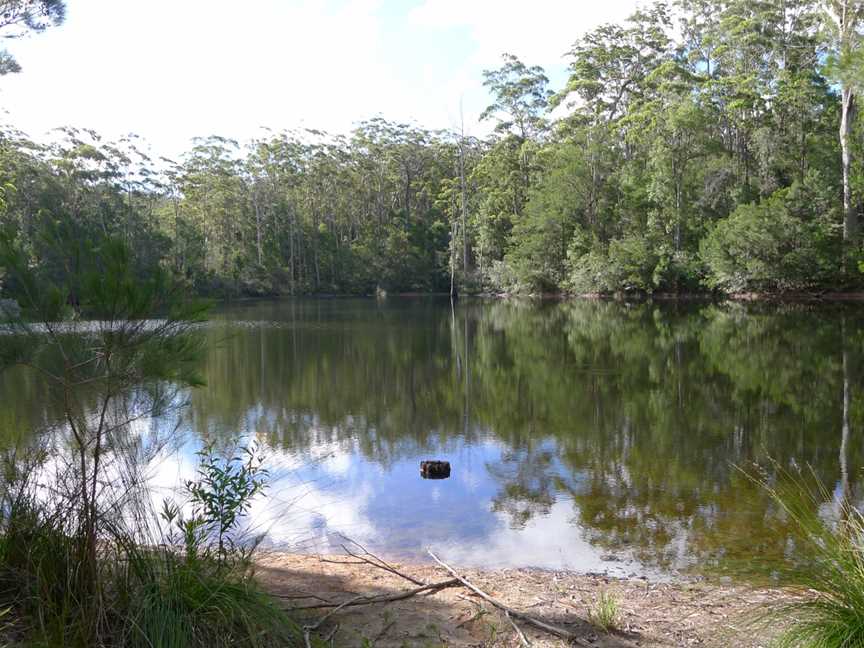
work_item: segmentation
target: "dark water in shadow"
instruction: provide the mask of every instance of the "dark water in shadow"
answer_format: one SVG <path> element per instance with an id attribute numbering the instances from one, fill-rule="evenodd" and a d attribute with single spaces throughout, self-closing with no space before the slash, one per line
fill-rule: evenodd
<path id="1" fill-rule="evenodd" d="M 787 469 L 810 466 L 836 499 L 861 500 L 862 351 L 864 310 L 859 307 L 668 305 L 589 302 L 549 303 L 462 301 L 452 310 L 448 299 L 391 299 L 381 303 L 370 300 L 293 300 L 245 303 L 218 308 L 207 330 L 206 386 L 190 393 L 190 405 L 175 418 L 150 425 L 178 426 L 178 434 L 189 442 L 177 453 L 165 454 L 152 470 L 159 492 L 168 491 L 194 469 L 194 451 L 202 441 L 256 437 L 266 450 L 275 480 L 269 496 L 252 511 L 257 526 L 268 531 L 273 544 L 309 551 L 333 551 L 343 533 L 388 556 L 416 558 L 429 546 L 462 565 L 530 566 L 624 573 L 674 569 L 720 570 L 738 560 L 783 561 L 793 549 L 788 524 L 768 497 L 739 470 L 757 464 L 772 474 L 771 458 Z M 33 378 L 11 373 L 0 380 L 0 427 L 46 424 L 50 419 Z M 422 480 L 418 468 L 422 459 L 449 459 L 453 475 L 447 480 Z"/>

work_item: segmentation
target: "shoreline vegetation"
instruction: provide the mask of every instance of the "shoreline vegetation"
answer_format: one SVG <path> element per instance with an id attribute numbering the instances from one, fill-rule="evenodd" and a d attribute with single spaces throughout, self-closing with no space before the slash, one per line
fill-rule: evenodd
<path id="1" fill-rule="evenodd" d="M 630 292 L 626 293 L 497 293 L 489 292 L 463 293 L 453 299 L 502 299 L 552 301 L 585 300 L 635 302 L 673 302 L 677 301 L 708 302 L 720 303 L 725 302 L 836 303 L 864 301 L 864 291 L 824 291 L 755 292 L 727 293 L 705 292 L 692 292 L 670 293 L 663 292 L 647 293 Z M 450 294 L 446 292 L 397 292 L 388 294 L 314 293 L 301 295 L 279 294 L 257 296 L 227 297 L 225 302 L 262 301 L 288 299 L 365 299 L 450 298 Z"/>
<path id="2" fill-rule="evenodd" d="M 63 273 L 63 260 L 52 253 L 50 241 L 91 242 L 118 236 L 136 247 L 140 274 L 159 265 L 194 294 L 213 297 L 326 294 L 425 292 L 533 294 L 700 293 L 706 290 L 745 296 L 864 290 L 864 263 L 858 221 L 864 208 L 864 130 L 855 110 L 864 53 L 864 10 L 857 2 L 676 0 L 643 7 L 618 24 L 604 24 L 577 38 L 565 58 L 569 78 L 554 90 L 543 69 L 508 53 L 480 79 L 491 101 L 479 117 L 488 133 L 473 137 L 465 129 L 437 130 L 380 117 L 358 122 L 349 133 L 335 134 L 312 129 L 270 131 L 247 143 L 216 135 L 195 139 L 178 161 L 160 157 L 135 135 L 112 143 L 89 129 L 59 128 L 53 142 L 45 145 L 6 125 L 0 132 L 0 228 L 16 238 L 32 262 Z"/>

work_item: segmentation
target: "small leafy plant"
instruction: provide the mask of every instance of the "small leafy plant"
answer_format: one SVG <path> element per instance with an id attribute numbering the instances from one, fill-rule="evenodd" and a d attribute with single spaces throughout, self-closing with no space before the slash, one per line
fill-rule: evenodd
<path id="1" fill-rule="evenodd" d="M 216 453 L 212 444 L 208 444 L 198 452 L 199 462 L 196 479 L 186 481 L 185 488 L 192 509 L 190 517 L 185 517 L 176 502 L 165 500 L 161 517 L 169 524 L 169 544 L 182 544 L 187 558 L 193 561 L 201 558 L 214 559 L 221 566 L 248 561 L 250 549 L 238 542 L 237 534 L 241 520 L 247 513 L 255 497 L 266 489 L 269 473 L 263 466 L 263 458 L 254 445 L 241 447 L 236 455 L 225 458 Z M 258 543 L 253 541 L 252 548 Z"/>

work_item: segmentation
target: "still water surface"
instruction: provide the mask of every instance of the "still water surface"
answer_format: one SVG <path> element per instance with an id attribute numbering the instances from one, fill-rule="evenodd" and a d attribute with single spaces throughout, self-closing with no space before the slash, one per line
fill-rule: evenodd
<path id="1" fill-rule="evenodd" d="M 564 568 L 620 574 L 722 569 L 740 559 L 782 560 L 795 550 L 786 523 L 769 499 L 739 469 L 758 464 L 772 474 L 772 459 L 788 469 L 811 466 L 835 499 L 861 500 L 864 308 L 848 306 L 634 305 L 586 301 L 542 304 L 463 300 L 452 309 L 448 299 L 392 299 L 382 302 L 356 299 L 252 302 L 219 307 L 207 327 L 206 386 L 189 393 L 189 406 L 153 426 L 175 427 L 182 444 L 153 463 L 151 474 L 158 493 L 169 493 L 194 471 L 196 451 L 205 439 L 223 444 L 255 437 L 265 450 L 274 480 L 268 497 L 252 509 L 255 528 L 268 531 L 271 544 L 299 551 L 336 551 L 346 535 L 385 555 L 416 560 L 430 546 L 459 565 Z M 8 404 L 0 407 L 0 416 L 45 418 L 35 394 L 5 378 L 0 390 Z M 419 461 L 444 458 L 453 464 L 449 480 L 422 480 Z"/>

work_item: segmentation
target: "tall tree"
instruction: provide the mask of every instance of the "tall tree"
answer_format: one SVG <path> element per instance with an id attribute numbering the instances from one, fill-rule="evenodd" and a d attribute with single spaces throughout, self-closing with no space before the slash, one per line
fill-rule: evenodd
<path id="1" fill-rule="evenodd" d="M 862 44 L 864 40 L 861 32 L 864 27 L 864 3 L 859 0 L 824 0 L 833 30 L 833 53 L 837 74 L 841 87 L 841 109 L 839 134 L 842 158 L 844 226 L 843 231 L 844 241 L 850 245 L 856 245 L 858 238 L 858 221 L 857 206 L 854 201 L 851 177 L 852 160 L 851 143 L 852 133 L 857 111 L 857 91 L 864 78 L 861 69 L 864 59 L 862 55 Z"/>

